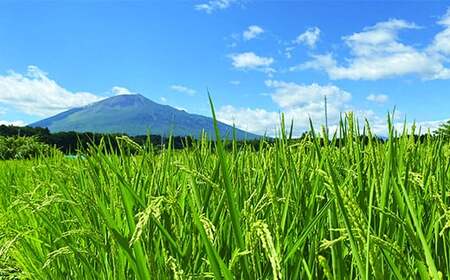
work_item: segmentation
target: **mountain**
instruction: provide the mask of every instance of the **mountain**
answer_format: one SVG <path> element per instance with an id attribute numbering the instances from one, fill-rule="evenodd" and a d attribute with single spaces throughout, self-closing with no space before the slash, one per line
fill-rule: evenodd
<path id="1" fill-rule="evenodd" d="M 47 128 L 52 132 L 70 131 L 83 132 L 110 133 L 125 133 L 131 136 L 149 134 L 168 136 L 171 132 L 173 136 L 189 136 L 198 137 L 203 129 L 210 136 L 214 138 L 213 122 L 212 118 L 194 114 L 190 114 L 182 110 L 176 109 L 167 105 L 162 105 L 154 102 L 141 95 L 118 95 L 83 107 L 71 109 L 46 119 L 30 124 L 31 127 L 43 127 Z M 218 121 L 218 125 L 221 135 L 231 137 L 234 128 Z M 254 139 L 259 137 L 257 135 L 246 132 L 242 130 L 236 129 L 236 138 L 241 139 Z"/>

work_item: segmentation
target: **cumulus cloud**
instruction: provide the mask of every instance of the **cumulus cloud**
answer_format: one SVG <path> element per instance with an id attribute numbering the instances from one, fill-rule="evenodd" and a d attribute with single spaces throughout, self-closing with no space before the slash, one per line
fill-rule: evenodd
<path id="1" fill-rule="evenodd" d="M 284 53 L 287 59 L 288 57 L 288 59 L 292 58 L 292 51 L 296 48 L 292 46 L 288 47 L 286 47 L 284 51 Z"/>
<path id="2" fill-rule="evenodd" d="M 324 85 L 314 84 L 306 85 L 289 82 L 270 80 L 266 80 L 266 86 L 272 89 L 271 97 L 274 103 L 280 108 L 280 112 L 276 111 L 270 111 L 259 108 L 237 108 L 229 105 L 220 108 L 217 114 L 219 119 L 228 124 L 234 124 L 238 127 L 255 133 L 262 134 L 275 135 L 279 126 L 281 117 L 281 111 L 283 111 L 287 122 L 294 120 L 295 128 L 294 132 L 298 135 L 308 128 L 310 118 L 318 125 L 324 123 L 325 119 L 325 113 L 324 100 L 327 96 L 328 112 L 328 117 L 330 121 L 336 122 L 340 116 L 340 112 L 347 111 L 349 107 L 348 103 L 351 98 L 351 94 L 333 85 Z"/>
<path id="3" fill-rule="evenodd" d="M 401 134 L 405 129 L 409 133 L 413 133 L 413 128 L 414 126 L 414 134 L 423 134 L 436 131 L 440 126 L 448 121 L 448 119 L 444 120 L 434 120 L 428 121 L 402 122 L 396 122 L 393 124 L 394 130 L 397 134 Z M 371 127 L 373 134 L 381 136 L 388 136 L 389 132 L 388 131 L 387 120 L 381 120 L 374 123 Z"/>
<path id="4" fill-rule="evenodd" d="M 446 119 L 444 120 L 426 121 L 422 121 L 406 124 L 410 127 L 412 127 L 412 125 L 415 125 L 416 127 L 416 132 L 417 134 L 419 128 L 421 131 L 421 133 L 427 133 L 428 131 L 433 132 L 437 130 L 443 124 L 449 121 L 450 120 Z M 400 128 L 404 125 L 400 123 L 398 125 Z"/>
<path id="5" fill-rule="evenodd" d="M 318 103 L 322 107 L 326 96 L 328 102 L 334 106 L 343 104 L 351 99 L 351 94 L 333 85 L 327 85 L 323 86 L 315 83 L 308 85 L 303 85 L 291 82 L 276 81 L 272 80 L 268 80 L 265 82 L 268 87 L 275 89 L 275 92 L 271 94 L 272 100 L 282 108 L 285 109 L 289 109 L 295 107 L 300 107 L 309 106 L 314 103 Z"/>
<path id="6" fill-rule="evenodd" d="M 268 73 L 276 71 L 269 66 L 273 64 L 274 59 L 270 57 L 265 57 L 259 56 L 252 52 L 246 52 L 242 53 L 238 53 L 229 55 L 232 61 L 233 68 L 244 70 L 259 70 Z"/>
<path id="7" fill-rule="evenodd" d="M 111 91 L 116 95 L 134 95 L 138 93 L 133 92 L 128 89 L 124 87 L 114 86 Z"/>
<path id="8" fill-rule="evenodd" d="M 170 88 L 173 92 L 174 91 L 185 94 L 191 96 L 195 95 L 196 94 L 196 90 L 190 88 L 182 85 L 171 85 Z"/>
<path id="9" fill-rule="evenodd" d="M 315 47 L 318 40 L 319 40 L 320 34 L 320 29 L 317 27 L 311 27 L 313 28 L 308 28 L 305 32 L 299 35 L 294 41 L 295 44 L 303 44 L 309 47 L 309 48 L 313 48 Z"/>
<path id="10" fill-rule="evenodd" d="M 229 8 L 234 2 L 238 2 L 235 0 L 210 0 L 210 1 L 203 3 L 195 5 L 195 9 L 201 11 L 205 12 L 209 14 L 210 14 L 217 10 L 221 10 Z"/>
<path id="11" fill-rule="evenodd" d="M 365 119 L 369 122 L 372 133 L 379 136 L 388 136 L 387 120 L 387 116 L 380 116 L 372 110 L 363 110 L 352 107 L 351 102 L 352 94 L 334 85 L 304 84 L 299 84 L 291 82 L 268 80 L 264 83 L 272 91 L 269 95 L 276 106 L 277 110 L 269 110 L 261 108 L 237 107 L 227 105 L 220 108 L 217 112 L 217 116 L 220 121 L 257 134 L 273 136 L 279 135 L 281 118 L 282 112 L 286 123 L 288 126 L 293 119 L 294 123 L 294 136 L 298 137 L 304 132 L 309 130 L 309 119 L 313 122 L 314 127 L 319 131 L 321 126 L 325 124 L 325 104 L 324 99 L 327 98 L 327 114 L 330 134 L 338 131 L 338 124 L 341 117 L 350 111 L 358 119 L 361 127 L 365 125 Z M 415 133 L 419 132 L 419 126 L 422 133 L 435 130 L 447 120 L 437 120 L 434 121 L 407 122 L 406 127 L 409 132 L 414 124 L 416 128 Z M 398 133 L 401 133 L 405 124 L 402 120 L 406 116 L 397 110 L 393 117 L 394 123 L 394 127 Z M 386 99 L 375 94 L 373 99 L 377 100 Z"/>
<path id="12" fill-rule="evenodd" d="M 231 105 L 227 105 L 220 108 L 216 113 L 219 120 L 227 124 L 231 125 L 235 125 L 236 127 L 244 130 L 262 135 L 267 133 L 269 135 L 275 135 L 280 119 L 280 115 L 279 113 L 259 108 L 237 108 Z"/>
<path id="13" fill-rule="evenodd" d="M 371 94 L 366 97 L 366 100 L 377 103 L 384 103 L 388 101 L 389 97 L 387 95 L 383 94 Z"/>
<path id="14" fill-rule="evenodd" d="M 346 63 L 339 63 L 332 53 L 313 55 L 312 60 L 296 67 L 291 68 L 291 70 L 302 69 L 318 69 L 326 71 L 331 79 L 370 80 L 374 80 L 409 75 L 415 75 L 423 79 L 446 79 L 450 78 L 450 69 L 446 67 L 447 58 L 444 56 L 450 54 L 450 43 L 448 43 L 450 38 L 450 20 L 449 12 L 438 22 L 446 29 L 436 35 L 433 42 L 424 48 L 420 49 L 413 46 L 402 43 L 399 37 L 400 31 L 411 29 L 421 29 L 416 24 L 402 20 L 396 19 L 391 19 L 365 28 L 361 31 L 345 37 L 341 38 L 350 50 L 350 57 L 345 58 Z"/>
<path id="15" fill-rule="evenodd" d="M 250 40 L 256 38 L 256 37 L 264 32 L 264 29 L 256 25 L 251 25 L 243 32 L 243 36 L 244 40 Z"/>
<path id="16" fill-rule="evenodd" d="M 26 73 L 22 74 L 11 71 L 5 75 L 0 75 L 0 102 L 8 106 L 12 106 L 16 109 L 29 115 L 38 116 L 49 116 L 66 110 L 75 107 L 81 107 L 100 100 L 104 98 L 88 92 L 72 92 L 64 88 L 49 78 L 47 74 L 35 66 L 29 66 Z"/>
<path id="17" fill-rule="evenodd" d="M 432 43 L 429 47 L 430 51 L 439 53 L 448 56 L 450 55 L 450 8 L 449 8 L 446 13 L 437 23 L 444 27 L 444 30 L 436 34 Z"/>

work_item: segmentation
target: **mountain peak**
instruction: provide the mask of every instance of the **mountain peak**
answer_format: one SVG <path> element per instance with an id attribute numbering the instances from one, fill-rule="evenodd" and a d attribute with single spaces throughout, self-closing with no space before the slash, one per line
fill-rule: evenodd
<path id="1" fill-rule="evenodd" d="M 140 94 L 125 94 L 123 95 L 116 95 L 102 100 L 92 104 L 89 105 L 91 106 L 98 105 L 119 106 L 141 105 L 143 105 L 146 103 L 150 103 L 157 104 Z"/>

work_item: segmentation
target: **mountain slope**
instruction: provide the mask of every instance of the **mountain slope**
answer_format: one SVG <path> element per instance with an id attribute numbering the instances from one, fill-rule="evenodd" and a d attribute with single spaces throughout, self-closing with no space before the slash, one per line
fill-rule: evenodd
<path id="1" fill-rule="evenodd" d="M 147 133 L 167 136 L 171 133 L 175 136 L 189 136 L 198 137 L 203 129 L 210 136 L 214 136 L 213 123 L 211 118 L 199 115 L 191 114 L 166 105 L 157 104 L 141 95 L 118 95 L 92 104 L 84 107 L 72 109 L 29 125 L 33 127 L 46 127 L 52 132 L 70 131 L 83 132 L 112 133 L 125 133 L 131 135 L 146 135 Z M 219 129 L 222 136 L 227 135 L 231 137 L 233 129 L 231 126 L 219 122 Z M 253 139 L 259 136 L 237 129 L 236 130 L 236 137 L 239 139 Z"/>

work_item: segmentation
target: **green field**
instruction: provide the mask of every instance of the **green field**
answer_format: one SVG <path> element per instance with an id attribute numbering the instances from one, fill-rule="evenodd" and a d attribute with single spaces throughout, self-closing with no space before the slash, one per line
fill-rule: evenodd
<path id="1" fill-rule="evenodd" d="M 28 160 L 0 161 L 0 279 L 340 279 L 447 279 L 450 272 L 450 197 L 450 148 L 444 140 L 429 136 L 420 142 L 406 133 L 395 136 L 392 127 L 390 139 L 384 143 L 372 139 L 369 128 L 359 130 L 350 117 L 341 127 L 340 135 L 321 143 L 315 133 L 299 141 L 289 141 L 284 134 L 274 143 L 261 142 L 259 148 L 232 143 L 225 148 L 203 140 L 184 150 L 141 148 L 123 137 L 120 152 L 107 154 L 103 145 L 84 152 L 86 156 L 70 159 L 60 154 Z M 127 149 L 139 150 L 136 155 L 130 156 Z"/>

